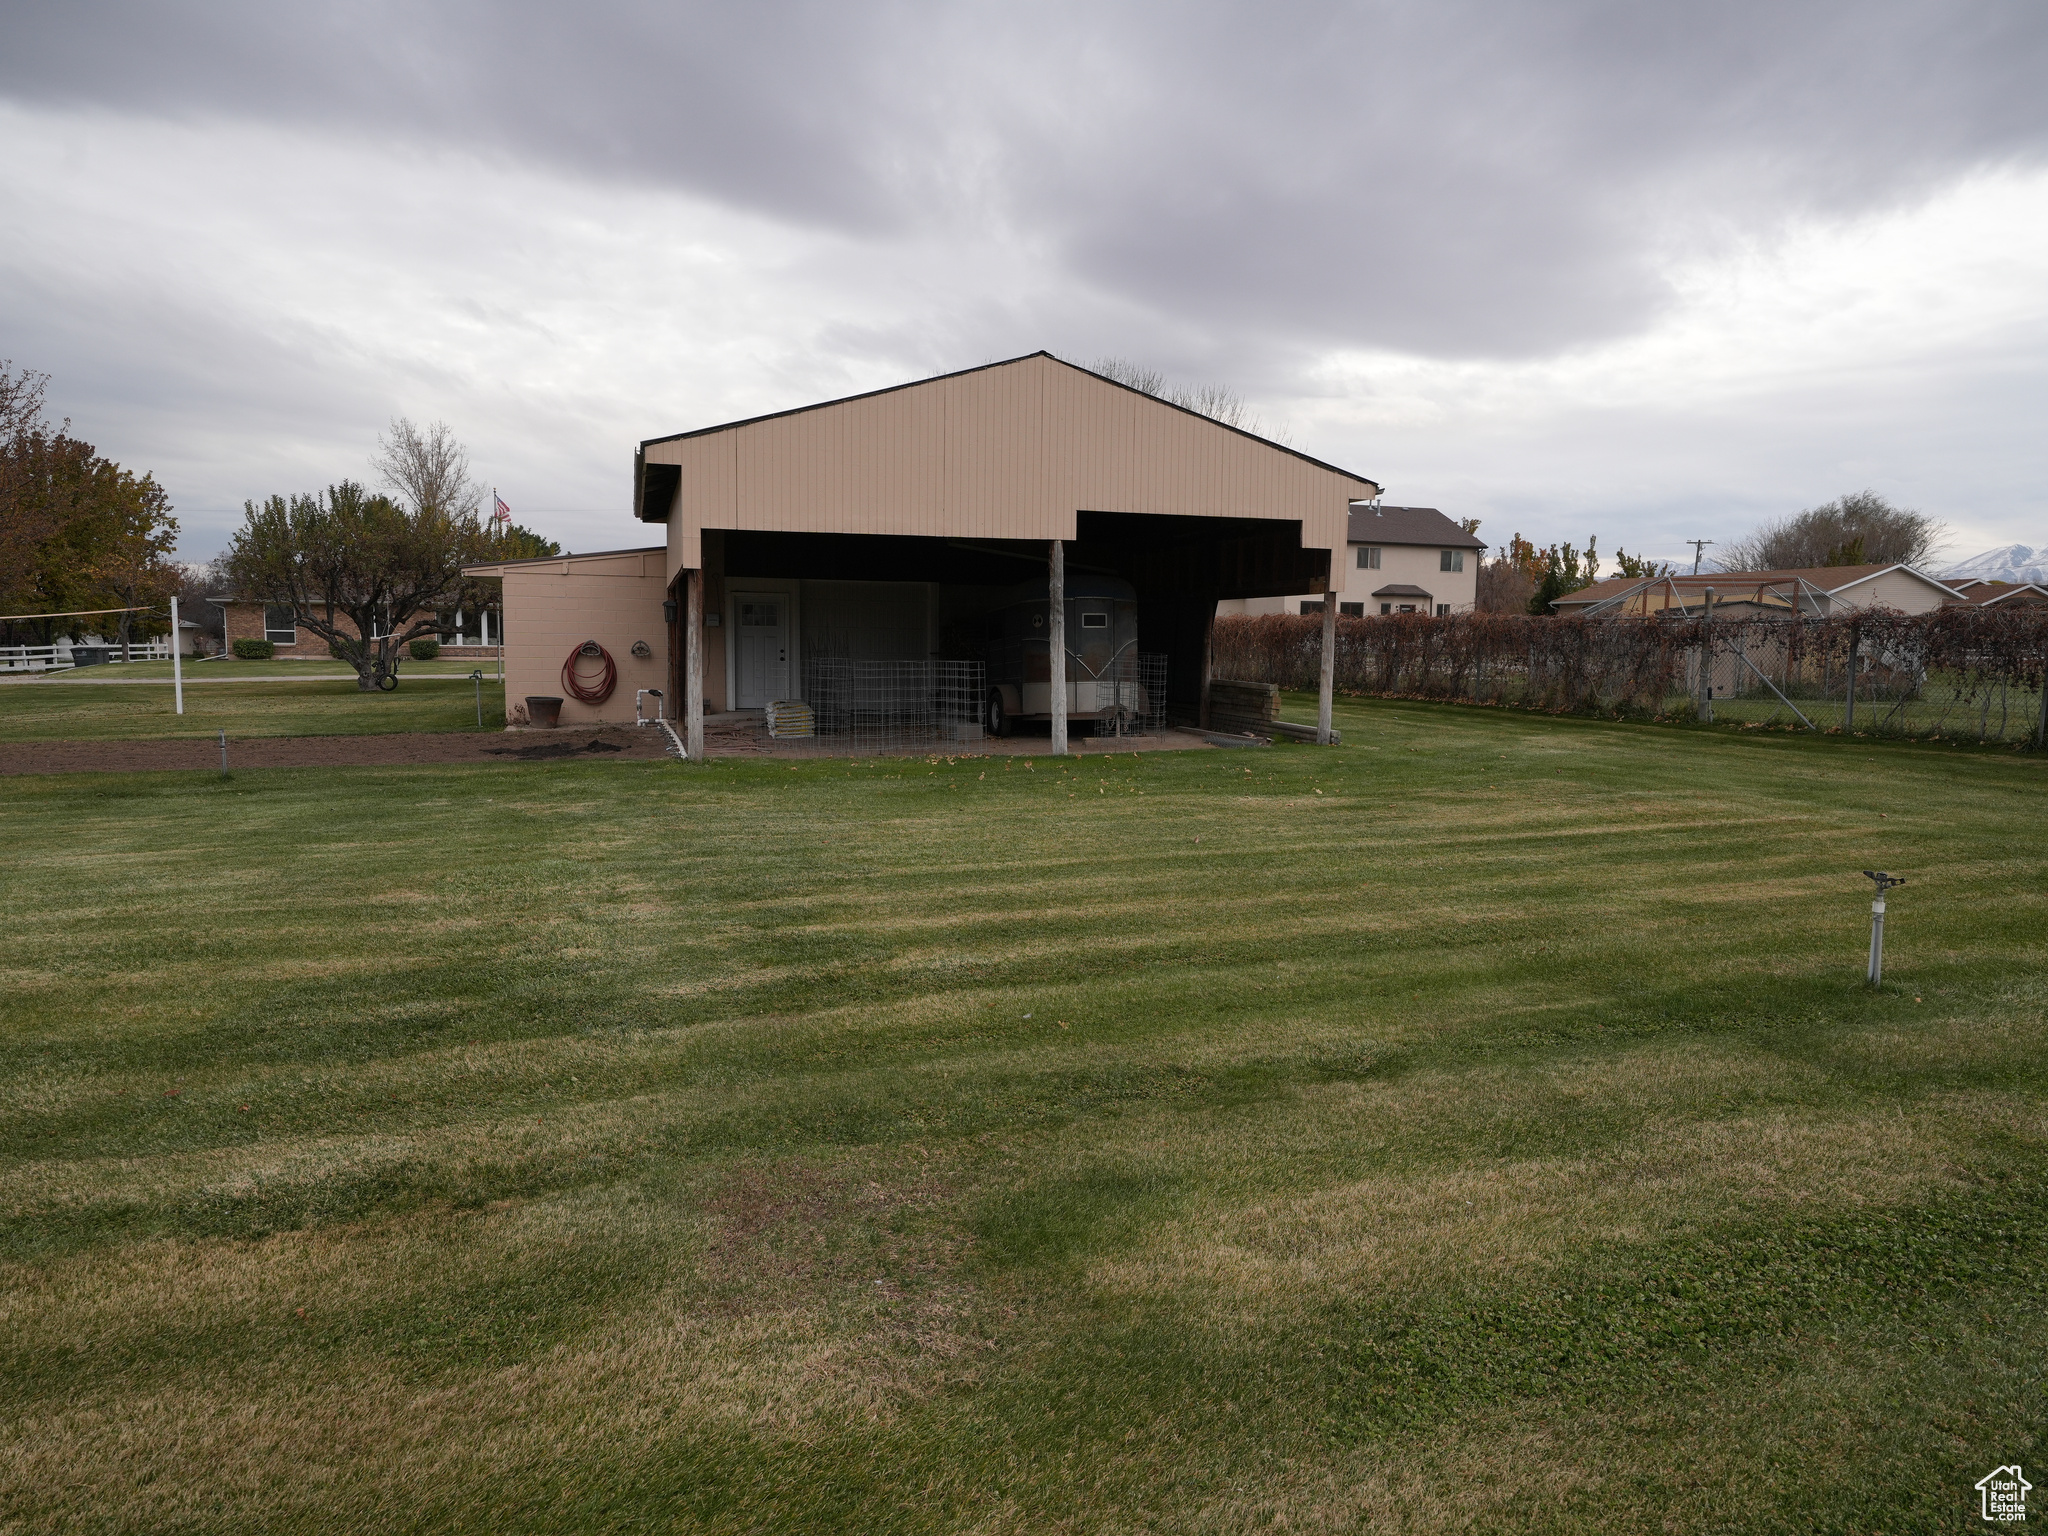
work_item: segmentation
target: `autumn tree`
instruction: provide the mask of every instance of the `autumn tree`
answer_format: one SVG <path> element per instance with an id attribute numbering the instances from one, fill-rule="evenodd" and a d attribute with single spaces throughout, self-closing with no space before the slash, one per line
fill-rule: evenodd
<path id="1" fill-rule="evenodd" d="M 179 530 L 166 492 L 149 474 L 135 475 L 70 433 L 70 423 L 50 424 L 43 410 L 47 376 L 0 361 L 0 602 L 8 611 L 48 614 L 46 621 L 29 621 L 45 645 L 61 632 L 77 636 L 93 625 L 65 615 L 92 609 L 144 609 L 144 613 L 123 612 L 113 626 L 123 642 L 164 631 L 167 617 L 154 611 L 176 588 L 178 575 L 171 558 Z"/>

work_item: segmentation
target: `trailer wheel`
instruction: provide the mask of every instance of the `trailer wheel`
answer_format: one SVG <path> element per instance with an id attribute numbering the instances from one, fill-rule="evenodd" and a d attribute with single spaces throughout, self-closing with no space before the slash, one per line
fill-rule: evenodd
<path id="1" fill-rule="evenodd" d="M 1000 689 L 991 688 L 987 696 L 985 711 L 985 723 L 989 735 L 993 737 L 1007 737 L 1012 734 L 1014 725 L 1004 704 Z"/>

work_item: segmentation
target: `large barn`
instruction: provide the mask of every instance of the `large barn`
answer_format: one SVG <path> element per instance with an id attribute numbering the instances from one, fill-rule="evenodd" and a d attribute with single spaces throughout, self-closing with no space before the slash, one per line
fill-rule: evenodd
<path id="1" fill-rule="evenodd" d="M 1375 482 L 1042 353 L 911 384 L 642 442 L 634 458 L 634 507 L 640 522 L 663 528 L 662 542 L 644 548 L 481 566 L 473 574 L 502 577 L 507 696 L 516 719 L 525 695 L 564 695 L 563 722 L 630 719 L 640 689 L 661 689 L 700 753 L 703 713 L 755 709 L 800 698 L 832 664 L 970 662 L 984 666 L 991 727 L 1045 718 L 1062 743 L 1067 721 L 1134 695 L 1089 683 L 1144 655 L 1151 707 L 1181 722 L 1206 724 L 1210 633 L 1218 600 L 1342 592 L 1353 573 L 1344 557 L 1352 505 L 1379 496 Z M 564 680 L 598 678 L 607 662 L 616 678 L 607 700 L 586 704 Z M 1068 688 L 1050 688 L 1048 656 L 1066 653 Z"/>

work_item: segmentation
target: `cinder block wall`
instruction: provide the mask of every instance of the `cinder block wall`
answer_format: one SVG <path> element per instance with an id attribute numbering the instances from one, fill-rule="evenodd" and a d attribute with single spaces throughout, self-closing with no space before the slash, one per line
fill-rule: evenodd
<path id="1" fill-rule="evenodd" d="M 507 714 L 513 724 L 523 723 L 527 695 L 563 697 L 562 724 L 631 723 L 636 689 L 667 689 L 668 663 L 661 552 L 561 559 L 511 568 L 504 577 L 507 623 L 505 654 Z M 562 684 L 562 668 L 573 649 L 590 639 L 607 648 L 617 665 L 618 679 L 612 695 L 600 705 L 587 705 L 572 698 Z M 631 654 L 634 643 L 644 641 L 650 653 L 645 659 Z M 670 701 L 669 716 L 680 713 L 679 699 Z"/>

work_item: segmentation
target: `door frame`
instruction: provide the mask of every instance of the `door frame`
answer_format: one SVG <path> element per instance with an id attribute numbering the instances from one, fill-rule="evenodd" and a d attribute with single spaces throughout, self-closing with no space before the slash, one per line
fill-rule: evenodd
<path id="1" fill-rule="evenodd" d="M 799 696 L 803 685 L 801 664 L 800 583 L 793 578 L 739 578 L 740 586 L 729 576 L 722 624 L 725 631 L 726 701 L 729 710 L 739 710 L 737 679 L 739 642 L 738 627 L 738 609 L 741 598 L 773 597 L 787 604 L 789 686 L 797 692 L 789 696 Z"/>

